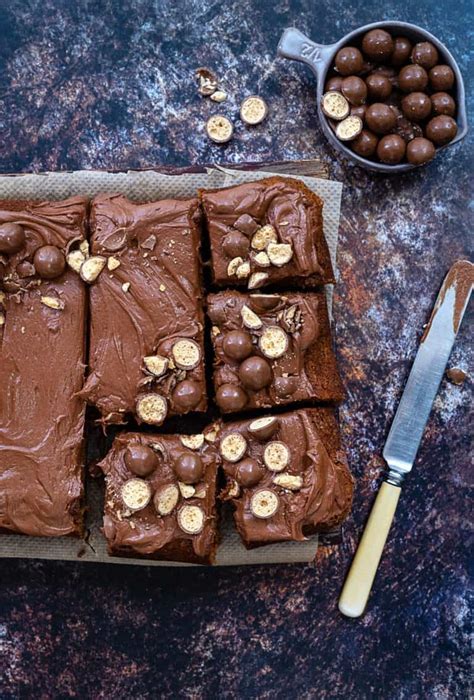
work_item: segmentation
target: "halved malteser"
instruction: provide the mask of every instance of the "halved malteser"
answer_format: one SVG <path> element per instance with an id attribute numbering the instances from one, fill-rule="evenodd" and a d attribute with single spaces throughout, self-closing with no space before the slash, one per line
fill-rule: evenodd
<path id="1" fill-rule="evenodd" d="M 104 268 L 106 264 L 107 260 L 104 256 L 95 255 L 88 258 L 83 262 L 80 268 L 80 275 L 83 280 L 84 281 L 91 284 L 97 279 Z"/>
<path id="2" fill-rule="evenodd" d="M 196 450 L 200 449 L 204 443 L 204 434 L 196 434 L 194 435 L 182 435 L 180 438 L 181 444 L 189 449 Z"/>
<path id="3" fill-rule="evenodd" d="M 340 141 L 349 141 L 355 139 L 361 132 L 363 128 L 363 123 L 361 118 L 355 115 L 351 115 L 342 121 L 337 124 L 336 131 L 336 135 Z"/>
<path id="4" fill-rule="evenodd" d="M 259 348 L 266 357 L 270 359 L 276 359 L 284 355 L 288 348 L 289 342 L 288 337 L 284 330 L 278 326 L 272 326 L 267 327 L 259 338 Z"/>
<path id="5" fill-rule="evenodd" d="M 321 107 L 324 114 L 328 117 L 337 121 L 345 119 L 350 114 L 350 105 L 347 99 L 339 92 L 331 91 L 324 94 L 321 101 Z"/>
<path id="6" fill-rule="evenodd" d="M 156 510 L 162 516 L 171 514 L 178 503 L 180 495 L 178 487 L 174 484 L 169 484 L 157 489 L 153 498 L 153 503 Z"/>
<path id="7" fill-rule="evenodd" d="M 200 533 L 204 527 L 205 517 L 203 510 L 199 506 L 191 505 L 185 505 L 179 510 L 177 519 L 179 527 L 186 533 L 192 535 Z"/>
<path id="8" fill-rule="evenodd" d="M 165 357 L 158 355 L 151 355 L 143 358 L 144 365 L 146 369 L 150 374 L 154 376 L 159 377 L 163 376 L 167 372 L 169 365 L 169 360 Z"/>
<path id="9" fill-rule="evenodd" d="M 128 480 L 122 485 L 121 492 L 121 497 L 124 504 L 130 511 L 137 511 L 141 510 L 147 506 L 151 499 L 152 492 L 149 483 L 143 479 L 133 478 Z"/>
<path id="10" fill-rule="evenodd" d="M 268 489 L 260 489 L 252 495 L 250 502 L 250 508 L 253 515 L 258 518 L 263 519 L 271 518 L 277 511 L 279 507 L 280 501 L 279 497 L 275 492 Z"/>
<path id="11" fill-rule="evenodd" d="M 279 441 L 274 441 L 267 444 L 265 447 L 263 455 L 263 459 L 266 466 L 270 471 L 277 472 L 283 471 L 288 465 L 290 461 L 290 451 L 287 445 Z"/>
<path id="12" fill-rule="evenodd" d="M 241 311 L 241 315 L 244 326 L 249 329 L 253 330 L 257 330 L 261 328 L 263 324 L 262 320 L 259 317 L 249 306 L 243 304 Z"/>
<path id="13" fill-rule="evenodd" d="M 167 402 L 164 397 L 156 393 L 142 394 L 137 400 L 136 407 L 137 415 L 141 421 L 151 425 L 161 425 L 165 420 L 167 413 Z"/>
<path id="14" fill-rule="evenodd" d="M 273 483 L 285 489 L 292 491 L 296 491 L 301 489 L 303 485 L 303 478 L 299 475 L 293 475 L 286 473 L 281 473 L 276 475 L 273 479 Z"/>
<path id="15" fill-rule="evenodd" d="M 278 428 L 278 418 L 271 416 L 268 416 L 256 419 L 251 422 L 248 427 L 249 432 L 260 441 L 268 440 L 275 432 Z"/>
<path id="16" fill-rule="evenodd" d="M 247 442 L 241 434 L 237 433 L 231 433 L 222 439 L 220 446 L 220 451 L 223 458 L 231 463 L 238 462 L 243 457 L 247 449 Z"/>
<path id="17" fill-rule="evenodd" d="M 199 364 L 201 357 L 201 351 L 198 343 L 191 339 L 180 339 L 172 346 L 172 355 L 175 363 L 178 368 L 186 370 L 194 369 Z"/>

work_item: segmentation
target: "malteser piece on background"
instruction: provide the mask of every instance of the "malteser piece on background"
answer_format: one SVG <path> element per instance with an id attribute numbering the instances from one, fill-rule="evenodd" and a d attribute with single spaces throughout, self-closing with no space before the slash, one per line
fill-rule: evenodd
<path id="1" fill-rule="evenodd" d="M 311 400 L 338 402 L 343 399 L 343 391 L 332 347 L 325 293 L 245 294 L 233 290 L 208 296 L 208 313 L 214 330 L 211 335 L 215 353 L 213 377 L 217 404 L 222 413 L 228 413 Z"/>
<path id="2" fill-rule="evenodd" d="M 283 541 L 301 541 L 311 534 L 330 530 L 342 523 L 351 508 L 353 484 L 344 453 L 341 449 L 339 430 L 332 408 L 318 408 L 285 413 L 270 417 L 235 422 L 224 424 L 219 435 L 220 448 L 226 479 L 226 486 L 221 496 L 223 500 L 231 500 L 235 508 L 234 514 L 235 524 L 246 547 L 250 548 Z M 230 436 L 239 436 L 245 445 L 245 450 L 238 461 L 227 459 L 224 447 Z M 266 428 L 272 428 L 266 439 L 258 430 Z"/>
<path id="3" fill-rule="evenodd" d="M 216 500 L 216 474 L 220 459 L 217 446 L 211 441 L 217 426 L 212 426 L 202 434 L 189 436 L 124 433 L 116 437 L 110 452 L 99 465 L 105 475 L 106 487 L 103 528 L 108 544 L 109 555 L 135 557 L 204 564 L 213 563 L 217 545 Z"/>
<path id="4" fill-rule="evenodd" d="M 90 372 L 83 395 L 101 411 L 103 423 L 124 423 L 127 414 L 134 414 L 139 421 L 151 425 L 161 425 L 167 416 L 205 410 L 207 405 L 204 370 L 202 297 L 199 254 L 200 242 L 198 201 L 193 199 L 185 201 L 169 200 L 140 204 L 131 202 L 121 195 L 100 195 L 93 200 L 91 214 L 91 256 L 82 264 L 81 274 L 88 260 L 98 259 L 102 262 L 93 268 L 99 271 L 90 281 L 91 330 L 90 349 Z"/>
<path id="5" fill-rule="evenodd" d="M 0 201 L 0 531 L 40 536 L 80 535 L 83 528 L 82 506 L 83 482 L 83 439 L 85 402 L 77 396 L 84 379 L 86 294 L 84 281 L 66 264 L 67 254 L 84 243 L 87 201 L 80 196 L 59 202 Z"/>
<path id="6" fill-rule="evenodd" d="M 328 249 L 323 233 L 322 200 L 300 181 L 290 178 L 272 177 L 224 189 L 201 191 L 200 195 L 206 217 L 211 247 L 212 270 L 215 283 L 221 286 L 237 285 L 253 289 L 274 283 L 305 282 L 316 285 L 335 282 Z M 245 265 L 245 274 L 238 272 Z"/>

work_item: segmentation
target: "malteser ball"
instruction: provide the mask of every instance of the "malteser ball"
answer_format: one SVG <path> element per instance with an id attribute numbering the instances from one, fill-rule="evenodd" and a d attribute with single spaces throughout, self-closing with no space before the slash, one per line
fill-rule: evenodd
<path id="1" fill-rule="evenodd" d="M 342 80 L 341 88 L 343 96 L 353 105 L 361 105 L 366 101 L 367 95 L 367 87 L 364 81 L 359 76 L 348 76 Z"/>
<path id="2" fill-rule="evenodd" d="M 46 245 L 37 249 L 34 255 L 33 263 L 37 273 L 42 279 L 53 279 L 58 277 L 64 272 L 66 265 L 65 257 L 61 250 L 55 246 Z"/>
<path id="3" fill-rule="evenodd" d="M 449 90 L 453 87 L 455 78 L 453 70 L 447 65 L 438 65 L 429 70 L 429 80 L 432 88 L 436 91 L 444 91 Z"/>
<path id="4" fill-rule="evenodd" d="M 15 223 L 5 223 L 0 226 L 0 253 L 4 253 L 8 255 L 11 255 L 19 251 L 25 243 L 26 239 L 23 227 Z"/>
<path id="5" fill-rule="evenodd" d="M 382 29 L 373 29 L 365 34 L 362 40 L 362 49 L 364 54 L 373 61 L 381 62 L 390 59 L 392 53 L 394 49 L 394 43 L 390 34 L 386 31 Z"/>
<path id="6" fill-rule="evenodd" d="M 230 331 L 224 335 L 222 343 L 223 350 L 226 356 L 237 361 L 245 359 L 252 353 L 253 349 L 252 338 L 248 332 L 239 330 Z"/>
<path id="7" fill-rule="evenodd" d="M 394 40 L 394 48 L 391 57 L 391 61 L 392 65 L 397 66 L 401 66 L 408 61 L 412 49 L 412 45 L 410 41 L 405 37 L 396 37 Z"/>
<path id="8" fill-rule="evenodd" d="M 424 93 L 420 92 L 412 92 L 405 96 L 402 101 L 402 110 L 404 115 L 409 119 L 416 122 L 426 119 L 431 113 L 432 106 L 430 97 Z"/>
<path id="9" fill-rule="evenodd" d="M 228 383 L 229 384 L 224 384 L 219 387 L 216 392 L 216 401 L 219 407 L 225 412 L 233 412 L 242 410 L 246 405 L 248 401 L 248 396 L 244 390 L 237 385 Z"/>
<path id="10" fill-rule="evenodd" d="M 438 61 L 438 52 L 435 46 L 429 41 L 417 43 L 414 47 L 411 55 L 411 59 L 414 64 L 417 64 L 428 70 L 435 66 Z"/>
<path id="11" fill-rule="evenodd" d="M 355 74 L 362 70 L 363 64 L 363 57 L 359 49 L 355 47 L 347 46 L 338 51 L 335 58 L 335 64 L 338 71 L 342 76 L 348 76 L 352 74 Z"/>
<path id="12" fill-rule="evenodd" d="M 174 465 L 174 470 L 179 480 L 186 484 L 194 484 L 198 482 L 202 479 L 204 472 L 204 466 L 201 457 L 197 454 L 193 452 L 183 452 L 176 458 Z"/>
<path id="13" fill-rule="evenodd" d="M 431 160 L 435 154 L 435 147 L 431 141 L 422 137 L 417 137 L 408 143 L 407 146 L 406 154 L 408 162 L 413 165 L 421 165 Z"/>
<path id="14" fill-rule="evenodd" d="M 457 125 L 454 119 L 447 115 L 439 115 L 430 120 L 426 127 L 425 133 L 426 137 L 436 145 L 441 146 L 446 144 L 453 140 L 457 132 Z"/>
<path id="15" fill-rule="evenodd" d="M 341 91 L 342 77 L 338 76 L 333 76 L 335 77 L 332 77 L 326 82 L 325 91 L 326 92 L 334 91 L 339 92 Z"/>
<path id="16" fill-rule="evenodd" d="M 239 462 L 236 466 L 235 477 L 238 483 L 243 486 L 248 488 L 257 485 L 265 473 L 265 468 L 254 459 L 246 458 Z"/>
<path id="17" fill-rule="evenodd" d="M 377 148 L 377 155 L 380 161 L 384 163 L 394 165 L 400 163 L 405 155 L 406 145 L 402 137 L 396 134 L 390 134 L 383 137 L 379 142 Z"/>
<path id="18" fill-rule="evenodd" d="M 352 141 L 351 146 L 353 151 L 362 157 L 369 158 L 374 155 L 377 149 L 378 139 L 376 135 L 366 129 L 363 129 L 359 136 Z"/>
<path id="19" fill-rule="evenodd" d="M 444 92 L 438 92 L 431 95 L 431 100 L 433 112 L 436 115 L 442 115 L 442 114 L 454 117 L 456 110 L 456 105 L 454 99 L 448 93 Z"/>
<path id="20" fill-rule="evenodd" d="M 240 366 L 238 372 L 239 377 L 245 387 L 254 391 L 258 391 L 270 385 L 272 380 L 272 371 L 269 362 L 260 356 L 251 356 L 244 360 Z"/>
<path id="21" fill-rule="evenodd" d="M 393 110 L 387 104 L 381 103 L 374 103 L 367 108 L 365 118 L 366 123 L 370 130 L 377 134 L 384 134 L 393 130 L 396 124 L 396 116 Z"/>
<path id="22" fill-rule="evenodd" d="M 149 447 L 145 445 L 135 444 L 128 447 L 125 453 L 124 459 L 127 467 L 132 473 L 140 477 L 145 477 L 151 474 L 156 468 L 158 464 L 158 458 L 156 453 Z"/>
<path id="23" fill-rule="evenodd" d="M 425 69 L 421 66 L 414 64 L 402 67 L 399 74 L 399 86 L 402 91 L 407 93 L 411 92 L 424 91 L 428 84 L 428 75 Z"/>
<path id="24" fill-rule="evenodd" d="M 390 79 L 385 75 L 379 72 L 375 72 L 366 77 L 366 83 L 369 95 L 371 99 L 382 100 L 390 96 L 392 89 L 392 85 Z"/>
<path id="25" fill-rule="evenodd" d="M 177 383 L 172 393 L 172 402 L 176 410 L 190 410 L 196 407 L 202 399 L 202 390 L 200 384 L 192 380 L 184 380 L 178 383 Z"/>

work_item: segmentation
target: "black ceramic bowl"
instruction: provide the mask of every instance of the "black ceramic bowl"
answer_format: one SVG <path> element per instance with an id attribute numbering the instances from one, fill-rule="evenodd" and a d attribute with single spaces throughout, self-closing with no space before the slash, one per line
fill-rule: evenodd
<path id="1" fill-rule="evenodd" d="M 399 173 L 409 171 L 418 166 L 405 163 L 390 165 L 366 159 L 358 155 L 336 137 L 321 109 L 321 101 L 328 72 L 333 68 L 336 53 L 343 47 L 359 42 L 364 34 L 371 29 L 384 28 L 394 36 L 406 36 L 411 42 L 430 41 L 435 45 L 440 55 L 440 62 L 449 65 L 455 74 L 455 85 L 453 91 L 457 106 L 456 120 L 458 128 L 456 137 L 447 145 L 436 149 L 438 151 L 451 146 L 464 138 L 468 130 L 465 103 L 465 93 L 463 79 L 457 63 L 449 51 L 435 36 L 414 24 L 403 22 L 386 21 L 365 25 L 351 32 L 332 45 L 321 45 L 312 41 L 295 28 L 286 29 L 281 37 L 277 51 L 280 56 L 306 63 L 317 76 L 317 109 L 323 132 L 334 147 L 360 166 L 370 170 L 385 173 Z"/>

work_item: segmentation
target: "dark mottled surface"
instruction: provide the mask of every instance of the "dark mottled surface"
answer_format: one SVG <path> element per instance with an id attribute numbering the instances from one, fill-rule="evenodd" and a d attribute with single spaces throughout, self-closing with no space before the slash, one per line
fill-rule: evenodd
<path id="1" fill-rule="evenodd" d="M 169 698 L 416 698 L 467 698 L 469 691 L 468 537 L 470 487 L 468 417 L 471 381 L 459 387 L 443 381 L 415 470 L 406 485 L 366 617 L 354 623 L 338 616 L 336 598 L 380 478 L 382 445 L 424 324 L 446 269 L 457 258 L 466 256 L 474 221 L 470 212 L 472 149 L 469 141 L 449 150 L 426 169 L 397 179 L 372 176 L 336 158 L 321 136 L 315 117 L 313 78 L 304 67 L 273 59 L 282 28 L 294 24 L 318 41 L 329 42 L 360 24 L 379 19 L 412 19 L 435 33 L 451 47 L 467 78 L 471 67 L 468 29 L 473 19 L 469 1 L 396 0 L 385 10 L 374 0 L 349 5 L 341 0 L 257 1 L 197 0 L 193 2 L 0 0 L 0 172 L 80 168 L 119 168 L 322 156 L 334 176 L 345 183 L 339 258 L 341 280 L 335 298 L 339 354 L 349 396 L 342 412 L 344 434 L 358 488 L 343 547 L 321 550 L 317 566 L 264 567 L 235 570 L 165 571 L 122 567 L 2 561 L 0 601 L 1 698 Z M 269 99 L 272 114 L 266 126 L 250 132 L 237 125 L 235 140 L 223 150 L 203 138 L 203 122 L 214 106 L 196 97 L 191 73 L 202 63 L 218 69 L 236 98 L 258 91 Z M 468 329 L 465 323 L 450 363 L 472 373 Z M 229 101 L 224 112 L 235 114 L 235 102 Z"/>

